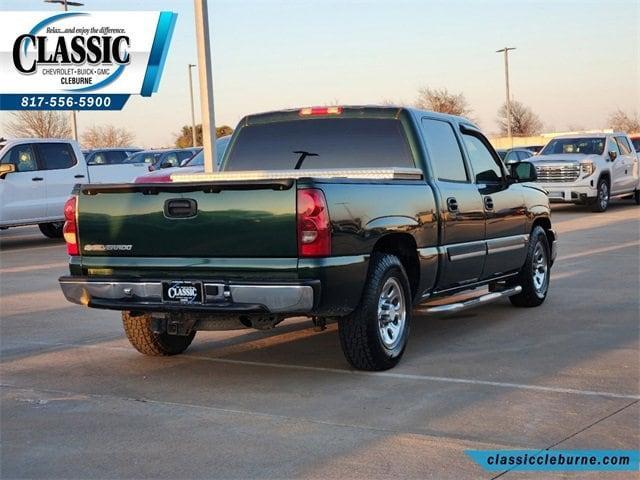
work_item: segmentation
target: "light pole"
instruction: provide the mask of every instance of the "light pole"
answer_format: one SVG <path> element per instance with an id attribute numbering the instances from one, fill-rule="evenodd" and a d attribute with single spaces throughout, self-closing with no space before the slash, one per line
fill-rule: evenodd
<path id="1" fill-rule="evenodd" d="M 192 79 L 192 68 L 197 66 L 194 64 L 188 64 L 189 87 L 190 93 L 191 118 L 192 122 L 192 146 L 195 147 L 197 146 L 196 135 L 195 112 L 194 111 L 194 101 Z"/>
<path id="2" fill-rule="evenodd" d="M 199 81 L 202 124 L 202 142 L 204 157 L 204 172 L 211 173 L 214 171 L 216 154 L 215 149 L 215 141 L 212 141 L 212 128 L 215 136 L 215 127 L 214 104 L 212 75 L 211 52 L 209 33 L 209 24 L 207 0 L 194 0 L 194 8 L 196 28 L 196 35 L 198 58 Z"/>
<path id="3" fill-rule="evenodd" d="M 512 149 L 513 147 L 513 139 L 511 129 L 511 100 L 510 95 L 509 76 L 508 53 L 511 50 L 515 50 L 515 47 L 503 47 L 505 48 L 496 51 L 496 53 L 500 53 L 504 52 L 505 75 L 506 89 L 506 99 L 507 121 L 507 134 L 511 144 Z"/>
<path id="4" fill-rule="evenodd" d="M 63 5 L 63 10 L 66 11 L 68 10 L 68 6 L 83 6 L 83 3 L 66 0 L 43 0 L 47 3 L 55 3 Z M 73 140 L 78 141 L 77 121 L 76 117 L 76 113 L 73 109 L 71 112 L 71 117 Z"/>

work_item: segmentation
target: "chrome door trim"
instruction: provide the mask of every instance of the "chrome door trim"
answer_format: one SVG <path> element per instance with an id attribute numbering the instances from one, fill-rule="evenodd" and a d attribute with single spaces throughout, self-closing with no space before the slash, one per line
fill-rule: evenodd
<path id="1" fill-rule="evenodd" d="M 518 235 L 506 237 L 502 237 L 487 239 L 487 249 L 488 255 L 523 249 L 527 246 L 529 239 L 529 234 L 524 234 L 522 235 Z"/>

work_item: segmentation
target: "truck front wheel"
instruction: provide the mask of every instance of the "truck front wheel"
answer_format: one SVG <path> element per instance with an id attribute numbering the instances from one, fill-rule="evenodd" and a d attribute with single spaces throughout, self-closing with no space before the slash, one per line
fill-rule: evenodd
<path id="1" fill-rule="evenodd" d="M 591 201 L 591 210 L 594 212 L 603 212 L 607 210 L 609 203 L 610 196 L 609 187 L 609 183 L 606 178 L 602 178 L 598 181 L 597 188 L 597 194 L 596 198 Z"/>
<path id="2" fill-rule="evenodd" d="M 49 238 L 62 238 L 63 234 L 63 228 L 64 222 L 53 222 L 51 223 L 42 223 L 38 225 L 40 230 L 42 234 Z"/>
<path id="3" fill-rule="evenodd" d="M 523 288 L 521 293 L 509 297 L 512 304 L 519 307 L 535 307 L 541 305 L 545 300 L 548 292 L 550 277 L 550 250 L 546 232 L 539 225 L 533 228 L 530 237 L 527 252 L 526 262 L 515 279 L 509 283 L 513 285 L 519 285 Z"/>
<path id="4" fill-rule="evenodd" d="M 126 335 L 132 346 L 141 353 L 152 356 L 167 356 L 180 354 L 186 350 L 192 342 L 195 335 L 195 330 L 188 335 L 171 335 L 167 333 L 156 333 L 151 328 L 151 314 L 132 315 L 131 312 L 123 311 L 122 316 L 123 324 Z"/>
<path id="5" fill-rule="evenodd" d="M 412 306 L 409 282 L 405 271 L 399 259 L 395 256 L 387 254 L 374 254 L 371 258 L 369 273 L 363 292 L 361 302 L 354 312 L 339 320 L 339 336 L 344 355 L 352 366 L 358 369 L 373 371 L 385 370 L 394 367 L 403 355 L 407 342 L 412 312 Z"/>

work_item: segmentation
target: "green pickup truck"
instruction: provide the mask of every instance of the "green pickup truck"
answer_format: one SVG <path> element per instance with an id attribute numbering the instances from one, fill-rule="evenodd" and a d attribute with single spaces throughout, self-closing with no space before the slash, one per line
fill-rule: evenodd
<path id="1" fill-rule="evenodd" d="M 533 307 L 544 303 L 557 247 L 546 193 L 531 183 L 536 177 L 534 166 L 525 161 L 505 167 L 479 128 L 464 118 L 399 107 L 324 107 L 250 115 L 241 120 L 226 151 L 220 172 L 173 176 L 170 183 L 77 185 L 65 208 L 64 233 L 70 258 L 70 274 L 58 280 L 69 301 L 94 308 L 121 310 L 126 335 L 137 350 L 148 355 L 174 355 L 186 350 L 197 331 L 246 328 L 269 329 L 288 317 L 309 316 L 320 327 L 329 319 L 337 319 L 342 350 L 352 366 L 367 370 L 384 370 L 396 365 L 405 350 L 414 306 L 427 313 L 454 312 L 507 296 L 518 307 Z M 488 291 L 466 300 L 443 302 L 442 298 L 486 286 Z"/>

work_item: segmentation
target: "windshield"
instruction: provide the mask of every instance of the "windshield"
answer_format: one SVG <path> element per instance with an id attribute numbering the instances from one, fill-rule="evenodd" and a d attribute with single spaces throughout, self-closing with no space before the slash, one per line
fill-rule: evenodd
<path id="1" fill-rule="evenodd" d="M 226 136 L 220 138 L 216 140 L 216 165 L 219 166 L 221 162 L 223 156 L 231 138 L 231 136 Z M 194 166 L 204 166 L 204 155 L 203 150 L 201 150 L 183 165 L 191 167 Z"/>
<path id="2" fill-rule="evenodd" d="M 400 121 L 396 119 L 354 118 L 319 118 L 248 125 L 241 129 L 223 167 L 224 171 L 255 170 L 311 169 L 334 169 L 360 167 L 415 167 L 414 162 Z"/>
<path id="3" fill-rule="evenodd" d="M 127 164 L 138 163 L 154 164 L 159 158 L 162 152 L 146 152 L 141 152 L 135 153 L 127 158 L 122 162 Z"/>
<path id="4" fill-rule="evenodd" d="M 551 140 L 540 153 L 541 155 L 560 154 L 564 154 L 601 155 L 604 151 L 604 147 L 606 138 L 602 137 L 598 137 L 594 138 L 563 138 Z"/>

